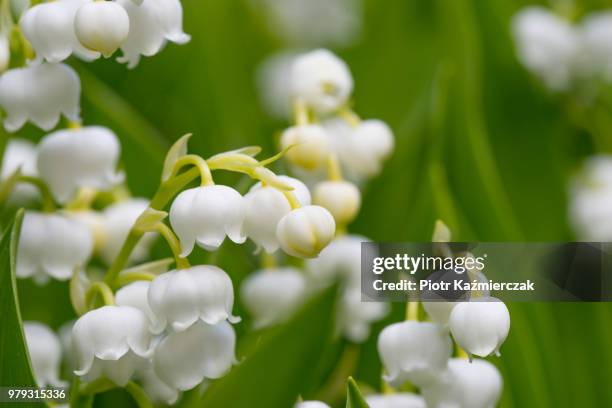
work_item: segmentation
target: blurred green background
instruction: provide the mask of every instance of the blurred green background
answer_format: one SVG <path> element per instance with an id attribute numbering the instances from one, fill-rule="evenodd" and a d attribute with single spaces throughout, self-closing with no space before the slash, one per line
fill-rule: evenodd
<path id="1" fill-rule="evenodd" d="M 397 145 L 382 174 L 365 187 L 363 210 L 349 230 L 382 241 L 428 241 L 436 218 L 441 218 L 452 228 L 455 240 L 522 241 L 560 241 L 573 239 L 566 218 L 566 182 L 583 157 L 595 151 L 585 130 L 575 126 L 566 116 L 563 98 L 552 96 L 517 63 L 509 30 L 510 16 L 528 2 L 508 0 L 365 0 L 362 33 L 355 43 L 336 52 L 347 61 L 355 79 L 354 108 L 364 118 L 382 118 L 395 132 Z M 129 185 L 135 195 L 151 196 L 157 184 L 165 151 L 176 138 L 191 131 L 190 151 L 205 156 L 246 145 L 262 145 L 264 157 L 275 153 L 275 134 L 288 124 L 268 117 L 260 105 L 253 77 L 259 61 L 283 47 L 259 12 L 246 0 L 184 0 L 185 29 L 193 38 L 186 46 L 169 45 L 158 56 L 143 59 L 133 71 L 111 61 L 75 65 L 82 75 L 84 124 L 105 124 L 121 137 Z M 612 349 L 612 304 L 573 304 L 510 304 L 512 327 L 499 359 L 490 358 L 501 369 L 504 379 L 503 407 L 612 407 Z M 24 319 L 47 320 L 57 328 L 71 313 L 65 285 L 57 283 L 42 290 L 22 281 L 20 289 Z M 227 245 L 214 258 L 237 281 L 258 265 L 249 248 L 239 251 Z M 381 368 L 375 348 L 376 331 L 362 348 L 355 379 L 378 389 Z M 580 10 L 605 8 L 607 1 L 581 2 Z M 395 312 L 375 329 L 401 318 L 403 305 L 395 305 Z"/>

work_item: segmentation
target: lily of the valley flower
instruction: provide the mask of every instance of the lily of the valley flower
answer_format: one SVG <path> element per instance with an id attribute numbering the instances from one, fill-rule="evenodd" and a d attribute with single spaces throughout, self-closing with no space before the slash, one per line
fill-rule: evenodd
<path id="1" fill-rule="evenodd" d="M 192 251 L 195 243 L 208 250 L 216 250 L 223 242 L 227 235 L 233 242 L 243 243 L 246 239 L 242 231 L 242 224 L 244 219 L 245 209 L 244 199 L 237 191 L 230 187 L 221 185 L 209 185 L 185 190 L 176 197 L 170 209 L 170 222 L 180 241 L 183 252 L 181 256 L 188 256 Z"/>
<path id="2" fill-rule="evenodd" d="M 583 45 L 586 49 L 586 56 L 585 60 L 588 61 L 588 69 L 594 74 L 608 81 L 612 80 L 612 19 L 612 12 L 607 11 L 592 13 L 586 16 L 583 21 L 580 28 L 581 37 Z"/>
<path id="3" fill-rule="evenodd" d="M 290 163 L 294 165 L 310 171 L 318 169 L 325 164 L 329 154 L 329 141 L 324 129 L 320 126 L 316 125 L 299 125 L 286 129 L 281 136 L 281 149 L 290 149 L 285 152 L 285 157 Z"/>
<path id="4" fill-rule="evenodd" d="M 235 350 L 236 336 L 233 328 L 228 322 L 224 321 L 211 325 L 199 320 L 184 331 L 170 334 L 162 340 L 155 350 L 153 361 L 155 372 L 162 381 L 174 388 L 180 390 L 187 390 L 193 388 L 205 379 L 216 379 L 222 377 L 237 361 L 235 357 Z"/>
<path id="5" fill-rule="evenodd" d="M 410 321 L 406 321 L 387 326 L 378 337 L 378 351 L 387 373 L 384 380 L 399 388 L 404 382 L 409 381 L 416 385 L 421 387 L 431 382 L 446 369 L 448 360 L 452 352 L 452 344 L 447 332 L 443 327 L 435 323 Z"/>
<path id="6" fill-rule="evenodd" d="M 42 388 L 51 387 L 60 387 L 65 386 L 65 383 L 59 379 L 59 372 L 62 352 L 59 337 L 47 326 L 38 322 L 25 321 L 23 325 L 25 337 L 32 366 L 38 386 Z"/>
<path id="7" fill-rule="evenodd" d="M 308 273 L 318 285 L 325 286 L 333 283 L 339 281 L 345 286 L 352 288 L 360 288 L 361 280 L 361 243 L 370 241 L 369 239 L 358 235 L 344 235 L 335 239 L 324 249 L 320 253 L 318 257 L 307 261 L 306 266 Z"/>
<path id="8" fill-rule="evenodd" d="M 579 37 L 574 27 L 567 21 L 543 7 L 537 6 L 531 6 L 523 9 L 513 18 L 512 29 L 516 44 L 518 57 L 521 63 L 532 73 L 538 77 L 553 91 L 565 90 L 571 85 L 577 61 L 577 57 L 580 46 Z"/>
<path id="9" fill-rule="evenodd" d="M 305 296 L 306 284 L 303 274 L 295 268 L 287 267 L 288 268 L 268 269 L 256 271 L 248 276 L 242 283 L 240 294 L 242 302 L 247 310 L 254 318 L 253 326 L 258 329 L 281 322 L 292 314 L 303 301 Z"/>
<path id="10" fill-rule="evenodd" d="M 340 59 L 328 50 L 320 49 L 302 55 L 296 58 L 293 64 L 291 75 L 291 87 L 294 98 L 301 101 L 318 112 L 325 113 L 337 110 L 346 103 L 353 89 L 353 80 L 349 69 L 345 62 Z"/>
<path id="11" fill-rule="evenodd" d="M 4 120 L 4 126 L 7 131 L 14 132 L 20 129 L 28 120 L 43 130 L 51 130 L 58 122 L 62 114 L 71 120 L 76 122 L 80 120 L 80 82 L 75 70 L 64 64 L 53 64 L 43 63 L 39 65 L 11 69 L 0 76 L 0 105 L 5 111 L 7 115 Z"/>
<path id="12" fill-rule="evenodd" d="M 303 401 L 298 403 L 293 407 L 296 408 L 330 408 L 329 405 L 319 401 Z"/>
<path id="13" fill-rule="evenodd" d="M 324 181 L 317 184 L 314 189 L 313 198 L 314 204 L 319 205 L 329 210 L 338 225 L 345 225 L 351 222 L 357 214 L 361 205 L 361 194 L 359 190 L 353 183 L 346 181 Z"/>
<path id="14" fill-rule="evenodd" d="M 126 39 L 130 30 L 130 21 L 127 13 L 124 8 L 114 1 L 94 1 L 83 4 L 78 10 L 74 19 L 74 28 L 79 42 L 87 48 L 108 57 L 119 48 Z"/>
<path id="15" fill-rule="evenodd" d="M 510 316 L 506 305 L 501 301 L 493 297 L 475 298 L 468 302 L 460 302 L 453 309 L 450 316 L 449 325 L 450 331 L 458 345 L 469 354 L 485 357 L 494 353 L 499 355 L 499 349 L 507 337 L 510 326 Z"/>
<path id="16" fill-rule="evenodd" d="M 87 187 L 102 190 L 107 190 L 123 180 L 123 175 L 116 171 L 120 153 L 120 145 L 116 135 L 111 130 L 96 125 L 75 129 L 59 130 L 48 135 L 42 139 L 39 145 L 38 166 L 40 177 L 46 182 L 57 201 L 64 203 L 71 199 L 79 187 Z"/>
<path id="17" fill-rule="evenodd" d="M 55 63 L 63 61 L 73 53 L 86 60 L 91 60 L 99 57 L 99 53 L 87 49 L 80 44 L 75 34 L 75 16 L 80 6 L 87 4 L 94 4 L 87 0 L 59 0 L 35 5 L 27 10 L 20 19 L 20 25 L 24 34 L 36 52 L 36 58 L 35 63 L 40 63 L 44 59 L 51 63 Z"/>
<path id="18" fill-rule="evenodd" d="M 466 359 L 449 359 L 447 370 L 432 383 L 425 386 L 421 390 L 428 407 L 439 408 L 447 407 L 460 408 L 489 408 L 497 406 L 501 393 L 503 385 L 502 377 L 495 366 L 485 360 L 476 359 L 470 362 Z"/>
<path id="19" fill-rule="evenodd" d="M 190 36 L 184 33 L 182 28 L 183 10 L 179 0 L 142 0 L 139 5 L 132 0 L 116 0 L 126 11 L 129 17 L 130 29 L 126 40 L 122 43 L 121 48 L 123 55 L 116 60 L 122 63 L 126 63 L 130 69 L 138 65 L 141 56 L 151 56 L 157 54 L 168 41 L 180 44 L 185 44 L 190 40 Z"/>
<path id="20" fill-rule="evenodd" d="M 8 69 L 10 62 L 10 49 L 9 38 L 7 33 L 0 30 L 0 74 Z"/>
<path id="21" fill-rule="evenodd" d="M 120 201 L 104 209 L 102 216 L 101 229 L 100 227 L 101 236 L 100 255 L 107 264 L 111 264 L 119 253 L 122 245 L 130 230 L 138 218 L 148 207 L 149 203 L 146 199 L 138 198 L 131 198 L 131 199 Z M 130 263 L 142 261 L 148 257 L 150 249 L 158 234 L 151 232 L 147 232 L 138 243 L 132 252 L 129 259 Z"/>
<path id="22" fill-rule="evenodd" d="M 449 302 L 441 300 L 437 301 L 425 301 L 422 303 L 425 310 L 433 322 L 443 325 L 447 325 L 449 321 L 451 313 L 457 303 L 455 302 Z"/>
<path id="23" fill-rule="evenodd" d="M 245 205 L 245 214 L 243 226 L 243 233 L 258 245 L 262 246 L 266 252 L 270 253 L 274 252 L 278 249 L 279 245 L 276 235 L 277 224 L 283 216 L 291 211 L 290 203 L 284 193 L 273 187 L 268 185 L 264 186 L 260 183 L 256 183 L 244 197 Z M 311 199 L 309 190 L 302 182 L 294 178 L 279 175 L 278 179 L 282 182 L 294 188 L 292 192 L 301 206 L 310 205 Z"/>
<path id="24" fill-rule="evenodd" d="M 232 315 L 234 293 L 231 279 L 222 269 L 211 265 L 200 265 L 185 269 L 176 270 L 161 274 L 151 283 L 148 294 L 149 305 L 156 318 L 154 332 L 159 333 L 168 325 L 175 331 L 184 331 L 200 320 L 212 326 L 227 319 L 234 324 L 241 319 Z"/>
<path id="25" fill-rule="evenodd" d="M 70 278 L 75 268 L 85 266 L 89 259 L 93 248 L 93 240 L 88 227 L 78 221 L 57 213 L 40 213 L 30 211 L 25 214 L 19 239 L 16 267 L 16 275 L 21 278 L 33 277 L 37 283 L 46 283 L 50 277 L 60 280 L 66 280 Z"/>
<path id="26" fill-rule="evenodd" d="M 338 329 L 342 335 L 351 341 L 356 343 L 360 343 L 366 341 L 370 334 L 370 326 L 375 322 L 385 317 L 388 313 L 390 309 L 388 303 L 378 302 L 362 301 L 361 291 L 356 288 L 347 288 L 342 294 L 338 308 L 338 317 L 337 321 Z"/>
<path id="27" fill-rule="evenodd" d="M 310 205 L 295 209 L 282 217 L 277 226 L 276 235 L 281 247 L 287 254 L 298 257 L 305 258 L 314 258 L 330 243 L 334 236 L 336 225 L 333 216 L 325 208 L 314 205 Z"/>
<path id="28" fill-rule="evenodd" d="M 148 293 L 150 286 L 150 281 L 137 281 L 120 288 L 115 295 L 115 303 L 119 306 L 130 306 L 142 311 L 149 320 L 151 324 L 156 321 L 155 316 L 148 303 Z"/>
<path id="29" fill-rule="evenodd" d="M 105 306 L 86 313 L 77 320 L 73 328 L 72 343 L 77 359 L 77 369 L 74 374 L 82 376 L 85 381 L 91 381 L 104 376 L 120 386 L 125 386 L 136 370 L 146 367 L 148 360 L 152 355 L 151 336 L 148 319 L 140 310 L 129 306 Z"/>
<path id="30" fill-rule="evenodd" d="M 365 399 L 369 407 L 370 408 L 427 408 L 425 401 L 420 395 L 406 392 L 390 394 L 379 394 L 366 396 Z"/>
<path id="31" fill-rule="evenodd" d="M 172 405 L 178 400 L 180 394 L 178 390 L 170 386 L 160 379 L 154 369 L 152 364 L 145 369 L 138 372 L 136 376 L 142 384 L 144 390 L 153 403 L 160 403 Z"/>
<path id="32" fill-rule="evenodd" d="M 26 139 L 14 138 L 10 138 L 7 144 L 0 172 L 0 180 L 5 180 L 12 175 L 19 169 L 22 175 L 29 176 L 37 176 L 37 168 L 36 163 L 37 153 L 35 145 Z M 38 191 L 34 186 L 23 183 L 18 183 L 13 190 L 11 194 L 11 199 L 18 203 L 31 200 L 39 196 Z"/>

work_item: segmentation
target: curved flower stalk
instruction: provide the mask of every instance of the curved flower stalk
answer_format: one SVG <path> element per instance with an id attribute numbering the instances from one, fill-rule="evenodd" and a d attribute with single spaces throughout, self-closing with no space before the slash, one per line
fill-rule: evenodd
<path id="1" fill-rule="evenodd" d="M 158 53 L 168 41 L 178 44 L 186 44 L 191 37 L 183 32 L 182 25 L 183 12 L 180 0 L 143 0 L 138 5 L 132 0 L 116 0 L 126 11 L 129 17 L 130 25 L 130 30 L 126 40 L 122 43 L 121 48 L 123 55 L 116 60 L 121 63 L 126 63 L 129 69 L 136 67 L 140 60 L 141 56 L 152 56 Z"/>
<path id="2" fill-rule="evenodd" d="M 14 132 L 18 130 L 28 121 L 42 129 L 47 131 L 56 126 L 62 114 L 68 119 L 74 122 L 80 122 L 80 81 L 75 71 L 65 64 L 56 64 L 42 63 L 38 65 L 11 69 L 0 76 L 0 106 L 8 113 L 4 121 L 4 127 L 9 132 Z"/>
<path id="3" fill-rule="evenodd" d="M 98 58 L 100 54 L 86 48 L 79 42 L 75 33 L 75 16 L 80 7 L 87 4 L 94 4 L 89 0 L 59 0 L 35 5 L 27 10 L 20 19 L 20 26 L 24 34 L 36 52 L 35 65 L 45 60 L 50 63 L 58 63 L 68 58 L 73 53 L 86 60 L 92 60 Z"/>
<path id="4" fill-rule="evenodd" d="M 242 302 L 247 310 L 254 318 L 253 327 L 257 329 L 273 325 L 284 321 L 303 303 L 306 293 L 306 282 L 302 272 L 295 268 L 285 267 L 286 268 L 267 269 L 256 271 L 248 276 L 242 283 L 240 294 Z"/>
<path id="5" fill-rule="evenodd" d="M 123 180 L 123 174 L 117 173 L 116 169 L 120 154 L 120 144 L 115 134 L 109 129 L 99 126 L 89 126 L 81 128 L 61 130 L 52 133 L 43 138 L 40 143 L 37 163 L 40 176 L 47 184 L 58 202 L 65 203 L 73 197 L 78 188 L 85 187 L 106 191 Z"/>
<path id="6" fill-rule="evenodd" d="M 175 331 L 179 332 L 184 331 L 200 320 L 210 325 L 215 325 L 220 322 L 227 320 L 233 323 L 239 322 L 240 318 L 232 315 L 234 296 L 233 286 L 230 278 L 222 269 L 211 265 L 200 265 L 185 269 L 175 270 L 159 275 L 151 284 L 148 293 L 148 299 L 149 305 L 155 316 L 156 320 L 153 331 L 158 334 L 168 326 Z"/>
<path id="7" fill-rule="evenodd" d="M 470 362 L 466 359 L 455 358 L 449 360 L 447 372 L 438 377 L 437 381 L 428 385 L 421 390 L 428 407 L 441 408 L 445 407 L 462 408 L 488 408 L 496 406 L 500 397 L 503 384 L 501 376 L 496 367 L 485 360 L 477 359 Z"/>
<path id="8" fill-rule="evenodd" d="M 387 373 L 384 380 L 399 388 L 404 382 L 409 381 L 421 387 L 433 382 L 445 369 L 452 352 L 452 344 L 448 332 L 436 323 L 408 321 L 388 325 L 381 333 L 378 340 L 378 351 Z"/>
<path id="9" fill-rule="evenodd" d="M 74 374 L 82 377 L 86 381 L 91 381 L 104 376 L 120 386 L 125 386 L 135 372 L 139 369 L 146 367 L 148 359 L 152 357 L 151 335 L 148 329 L 149 324 L 146 316 L 138 309 L 128 306 L 105 306 L 86 313 L 77 320 L 73 328 L 72 343 L 77 359 L 77 369 Z"/>
<path id="10" fill-rule="evenodd" d="M 201 383 L 205 378 L 214 379 L 222 377 L 237 361 L 235 357 L 235 347 L 236 337 L 233 327 L 225 320 L 212 325 L 199 320 L 183 331 L 172 333 L 165 337 L 156 348 L 153 363 L 155 371 L 161 380 L 171 387 L 180 390 L 188 390 Z"/>
<path id="11" fill-rule="evenodd" d="M 57 335 L 47 326 L 38 322 L 25 321 L 23 324 L 24 332 L 30 358 L 35 376 L 38 386 L 42 388 L 51 387 L 62 387 L 67 384 L 59 379 L 59 372 L 62 354 L 61 344 Z"/>
<path id="12" fill-rule="evenodd" d="M 507 337 L 510 326 L 510 316 L 506 305 L 501 301 L 493 297 L 475 298 L 468 302 L 460 302 L 452 310 L 449 321 L 449 328 L 457 344 L 469 354 L 484 357 L 494 354 L 499 355 L 499 349 Z"/>
<path id="13" fill-rule="evenodd" d="M 406 392 L 402 392 L 404 393 L 370 395 L 365 397 L 366 402 L 370 408 L 427 408 L 425 400 L 419 395 Z"/>
<path id="14" fill-rule="evenodd" d="M 291 204 L 284 192 L 272 186 L 264 185 L 260 182 L 252 187 L 244 197 L 245 205 L 245 215 L 242 228 L 245 235 L 268 253 L 273 253 L 280 247 L 276 236 L 276 231 L 278 223 L 282 217 L 291 211 Z M 307 187 L 300 181 L 294 178 L 283 176 L 278 176 L 279 180 L 293 188 L 292 193 L 301 206 L 305 206 L 310 205 L 311 201 L 310 193 Z"/>
<path id="15" fill-rule="evenodd" d="M 35 281 L 40 284 L 46 283 L 50 277 L 60 280 L 66 280 L 70 278 L 76 268 L 81 268 L 87 264 L 93 249 L 93 240 L 88 227 L 78 221 L 63 215 L 54 213 L 42 213 L 27 211 L 24 217 L 19 240 L 16 267 L 16 275 L 21 278 L 33 277 Z"/>

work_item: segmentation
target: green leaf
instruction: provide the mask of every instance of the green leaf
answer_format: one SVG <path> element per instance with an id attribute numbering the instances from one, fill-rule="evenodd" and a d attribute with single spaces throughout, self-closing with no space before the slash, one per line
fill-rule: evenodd
<path id="1" fill-rule="evenodd" d="M 187 148 L 188 142 L 192 135 L 191 133 L 190 133 L 183 136 L 176 141 L 169 150 L 165 158 L 162 174 L 162 182 L 167 181 L 171 174 L 178 159 L 187 154 Z"/>
<path id="2" fill-rule="evenodd" d="M 347 384 L 347 399 L 346 408 L 368 408 L 369 406 L 365 401 L 356 383 L 352 377 L 349 377 Z"/>
<path id="3" fill-rule="evenodd" d="M 12 224 L 6 231 L 0 241 L 0 354 L 2 361 L 0 365 L 0 386 L 23 387 L 37 387 L 35 381 L 25 341 L 16 285 L 15 266 L 17 246 L 23 215 L 23 210 L 19 210 Z M 32 406 L 45 406 L 41 403 L 36 404 L 32 403 Z"/>
<path id="4" fill-rule="evenodd" d="M 332 287 L 317 295 L 302 308 L 290 322 L 266 333 L 252 333 L 245 340 L 250 350 L 242 362 L 225 377 L 211 386 L 204 395 L 198 406 L 205 407 L 246 408 L 258 407 L 275 408 L 285 408 L 293 406 L 308 380 L 315 372 L 318 360 L 332 332 L 333 310 L 336 288 Z"/>

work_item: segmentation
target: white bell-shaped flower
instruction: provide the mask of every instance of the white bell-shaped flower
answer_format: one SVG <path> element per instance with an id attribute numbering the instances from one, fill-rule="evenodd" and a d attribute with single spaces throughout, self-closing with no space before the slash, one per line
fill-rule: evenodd
<path id="1" fill-rule="evenodd" d="M 77 369 L 74 374 L 82 376 L 85 381 L 91 381 L 104 376 L 120 386 L 125 386 L 136 370 L 146 367 L 148 359 L 152 357 L 153 349 L 151 344 L 152 338 L 148 328 L 149 324 L 147 317 L 138 309 L 128 306 L 105 306 L 88 312 L 79 318 L 74 325 L 72 336 L 72 344 L 77 360 Z"/>
<path id="2" fill-rule="evenodd" d="M 438 377 L 436 381 L 420 389 L 428 407 L 433 408 L 491 408 L 497 406 L 500 398 L 503 386 L 503 380 L 497 368 L 492 364 L 485 360 L 476 359 L 470 362 L 466 359 L 454 358 L 449 360 L 447 371 Z"/>
<path id="3" fill-rule="evenodd" d="M 533 74 L 541 79 L 550 90 L 559 91 L 568 89 L 572 81 L 577 61 L 577 57 L 580 50 L 580 39 L 576 29 L 566 20 L 554 14 L 549 10 L 540 6 L 530 6 L 521 10 L 513 17 L 512 30 L 517 49 L 517 56 L 522 65 Z"/>
<path id="4" fill-rule="evenodd" d="M 155 371 L 161 380 L 175 389 L 186 390 L 193 388 L 205 379 L 216 379 L 225 375 L 232 365 L 237 363 L 235 356 L 236 335 L 232 326 L 225 320 L 213 325 L 200 321 L 192 325 L 185 331 L 170 334 L 162 340 L 156 348 L 153 363 Z"/>
<path id="5" fill-rule="evenodd" d="M 358 188 L 353 183 L 346 181 L 324 181 L 317 184 L 314 189 L 313 198 L 314 204 L 319 205 L 329 210 L 338 225 L 345 225 L 351 222 L 356 216 L 361 205 L 361 194 Z"/>
<path id="6" fill-rule="evenodd" d="M 59 379 L 59 374 L 62 352 L 60 340 L 56 334 L 47 326 L 39 322 L 25 321 L 23 327 L 31 363 L 38 386 L 42 388 L 51 387 L 61 387 L 67 385 Z"/>
<path id="7" fill-rule="evenodd" d="M 449 321 L 449 327 L 452 335 L 458 345 L 470 355 L 484 357 L 494 354 L 499 354 L 499 349 L 508 335 L 510 327 L 510 314 L 505 304 L 497 298 L 492 297 L 474 298 L 468 302 L 460 302 L 452 310 Z"/>
<path id="8" fill-rule="evenodd" d="M 89 0 L 58 0 L 35 5 L 27 10 L 20 19 L 20 28 L 36 52 L 36 58 L 35 63 L 40 63 L 43 59 L 51 63 L 55 63 L 63 61 L 73 53 L 86 60 L 92 60 L 99 57 L 99 53 L 87 49 L 80 44 L 75 34 L 75 17 L 78 8 L 85 4 L 94 4 Z"/>
<path id="9" fill-rule="evenodd" d="M 592 74 L 598 75 L 609 81 L 612 80 L 612 12 L 608 11 L 591 13 L 583 19 L 580 29 L 581 37 L 586 57 L 584 58 L 585 64 Z"/>
<path id="10" fill-rule="evenodd" d="M 74 27 L 77 38 L 82 45 L 91 50 L 98 52 L 107 57 L 116 51 L 127 38 L 130 30 L 130 21 L 127 13 L 124 8 L 114 1 L 94 1 L 83 4 L 78 10 L 74 19 Z"/>
<path id="11" fill-rule="evenodd" d="M 291 164 L 310 171 L 315 170 L 326 164 L 330 150 L 328 138 L 324 129 L 318 125 L 302 125 L 288 128 L 283 133 L 281 137 L 281 147 L 283 150 L 291 148 L 285 152 L 285 157 Z"/>
<path id="12" fill-rule="evenodd" d="M 597 155 L 588 159 L 579 175 L 571 182 L 569 193 L 569 219 L 579 239 L 583 241 L 600 242 L 612 242 L 612 155 Z"/>
<path id="13" fill-rule="evenodd" d="M 435 322 L 444 326 L 448 325 L 451 313 L 457 302 L 450 302 L 439 300 L 441 301 L 427 301 L 421 302 L 424 308 L 431 320 Z"/>
<path id="14" fill-rule="evenodd" d="M 394 148 L 394 139 L 393 132 L 385 122 L 375 119 L 361 121 L 356 127 L 352 127 L 342 120 L 335 119 L 325 121 L 324 126 L 330 138 L 332 146 L 349 178 L 359 180 L 371 178 L 380 172 L 384 161 L 392 152 Z"/>
<path id="15" fill-rule="evenodd" d="M 182 6 L 179 0 L 142 0 L 140 6 L 131 0 L 116 0 L 126 11 L 129 17 L 130 29 L 127 38 L 120 47 L 124 54 L 116 60 L 127 64 L 130 69 L 138 65 L 141 56 L 152 56 L 158 53 L 168 41 L 178 44 L 185 44 L 190 40 L 190 36 L 184 33 L 182 27 L 183 13 Z"/>
<path id="16" fill-rule="evenodd" d="M 26 139 L 14 138 L 10 138 L 6 146 L 0 174 L 0 181 L 5 180 L 12 175 L 20 168 L 21 174 L 27 176 L 37 176 L 37 170 L 36 163 L 37 153 L 36 146 Z M 39 193 L 36 187 L 25 183 L 18 183 L 11 192 L 10 201 L 17 203 L 24 203 L 35 199 L 39 197 Z"/>
<path id="17" fill-rule="evenodd" d="M 152 325 L 156 320 L 155 316 L 148 303 L 148 293 L 151 283 L 148 281 L 137 281 L 120 288 L 115 295 L 115 302 L 117 306 L 130 306 L 142 311 L 149 320 Z"/>
<path id="18" fill-rule="evenodd" d="M 276 236 L 276 232 L 277 224 L 283 216 L 291 211 L 291 207 L 287 198 L 284 193 L 273 187 L 268 185 L 264 186 L 260 183 L 256 183 L 244 197 L 245 205 L 245 215 L 243 225 L 243 230 L 244 234 L 269 253 L 275 252 L 279 246 Z M 292 192 L 301 206 L 310 205 L 311 201 L 310 193 L 307 187 L 300 181 L 294 178 L 279 175 L 278 179 L 282 182 L 294 188 Z"/>
<path id="19" fill-rule="evenodd" d="M 365 397 L 366 402 L 370 408 L 427 408 L 425 400 L 419 395 L 407 392 L 401 392 L 403 393 L 369 395 Z"/>
<path id="20" fill-rule="evenodd" d="M 240 318 L 232 315 L 234 292 L 231 279 L 222 269 L 211 265 L 200 265 L 184 269 L 174 270 L 160 275 L 153 280 L 149 288 L 148 297 L 149 306 L 154 313 L 156 318 L 154 332 L 159 333 L 169 324 L 174 331 L 185 331 L 196 322 L 200 320 L 208 324 L 213 325 L 225 320 L 235 323 L 239 322 Z"/>
<path id="21" fill-rule="evenodd" d="M 293 97 L 304 102 L 310 107 L 321 113 L 333 112 L 343 106 L 351 95 L 353 88 L 353 80 L 347 64 L 329 51 L 324 49 L 319 49 L 302 55 L 296 58 L 293 64 L 291 75 L 291 86 Z"/>
<path id="22" fill-rule="evenodd" d="M 304 258 L 314 258 L 331 242 L 334 236 L 336 227 L 333 216 L 325 208 L 314 205 L 310 205 L 295 209 L 282 217 L 277 226 L 276 235 L 281 248 L 288 254 L 294 256 Z"/>
<path id="23" fill-rule="evenodd" d="M 390 309 L 387 303 L 381 302 L 363 301 L 361 291 L 357 288 L 347 288 L 343 293 L 338 306 L 338 320 L 337 318 L 338 329 L 341 334 L 352 342 L 359 343 L 366 341 L 370 334 L 370 327 L 373 323 L 382 319 L 388 314 Z"/>
<path id="24" fill-rule="evenodd" d="M 245 203 L 243 198 L 237 191 L 230 187 L 222 185 L 210 185 L 184 190 L 173 201 L 170 211 L 170 222 L 180 241 L 182 249 L 182 256 L 188 256 L 193 249 L 196 242 L 199 246 L 208 250 L 216 250 L 223 242 L 226 236 L 236 243 L 242 243 L 247 239 L 242 230 L 242 225 L 245 214 Z"/>
<path id="25" fill-rule="evenodd" d="M 36 282 L 41 284 L 47 282 L 50 277 L 60 280 L 66 280 L 71 277 L 75 268 L 85 266 L 90 258 L 93 247 L 93 239 L 87 226 L 69 217 L 56 213 L 42 213 L 27 211 L 24 217 L 19 240 L 16 267 L 16 273 L 19 278 L 33 277 Z"/>
<path id="26" fill-rule="evenodd" d="M 146 199 L 138 198 L 131 198 L 131 199 L 120 201 L 104 209 L 102 215 L 100 257 L 108 264 L 111 264 L 118 254 L 130 230 L 138 218 L 148 207 L 149 203 Z M 142 261 L 146 259 L 149 255 L 150 250 L 157 236 L 155 232 L 146 232 L 134 249 L 129 259 L 130 263 Z"/>
<path id="27" fill-rule="evenodd" d="M 254 317 L 253 327 L 258 328 L 270 326 L 282 322 L 292 314 L 304 301 L 306 289 L 306 282 L 303 273 L 294 268 L 288 267 L 284 268 L 258 270 L 247 276 L 242 283 L 240 293 L 241 299 L 247 311 Z"/>
<path id="28" fill-rule="evenodd" d="M 81 128 L 56 131 L 44 137 L 39 144 L 38 169 L 41 178 L 46 182 L 55 198 L 62 203 L 69 201 L 80 187 L 88 187 L 106 191 L 123 180 L 123 175 L 116 170 L 120 154 L 120 145 L 116 135 L 110 130 L 104 127 L 96 126 L 89 126 Z"/>
<path id="29" fill-rule="evenodd" d="M 258 88 L 261 104 L 268 114 L 276 118 L 285 120 L 290 117 L 292 104 L 291 99 L 291 92 L 289 84 L 293 62 L 295 58 L 298 54 L 293 50 L 284 50 L 269 56 L 259 64 L 256 74 L 256 81 Z"/>
<path id="30" fill-rule="evenodd" d="M 322 402 L 313 400 L 311 401 L 303 401 L 298 403 L 293 407 L 296 408 L 330 408 L 330 406 Z"/>
<path id="31" fill-rule="evenodd" d="M 380 334 L 378 340 L 378 351 L 386 371 L 385 380 L 397 388 L 407 381 L 421 387 L 432 381 L 445 370 L 452 351 L 452 343 L 447 331 L 441 326 L 435 323 L 427 322 L 405 321 L 387 326 Z"/>
<path id="32" fill-rule="evenodd" d="M 4 118 L 4 127 L 9 132 L 14 132 L 20 129 L 28 120 L 40 128 L 47 131 L 56 126 L 62 114 L 71 120 L 76 122 L 80 120 L 80 79 L 74 70 L 65 64 L 43 64 L 19 68 L 11 69 L 0 76 L 0 105 L 8 115 Z"/>
<path id="33" fill-rule="evenodd" d="M 322 250 L 317 258 L 309 259 L 306 264 L 307 271 L 309 274 L 318 285 L 326 286 L 340 280 L 346 286 L 353 288 L 360 288 L 361 280 L 361 243 L 370 241 L 368 238 L 357 235 L 343 235 L 333 240 L 326 248 Z"/>
<path id="34" fill-rule="evenodd" d="M 0 74 L 8 69 L 10 64 L 10 49 L 9 38 L 8 33 L 4 32 L 0 29 Z"/>
<path id="35" fill-rule="evenodd" d="M 175 404 L 179 397 L 179 391 L 176 389 L 171 387 L 159 378 L 151 363 L 151 366 L 139 372 L 137 376 L 141 382 L 144 390 L 153 403 L 157 403 L 171 405 Z"/>

